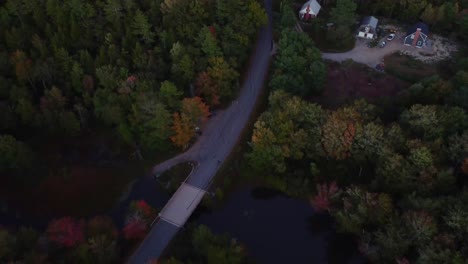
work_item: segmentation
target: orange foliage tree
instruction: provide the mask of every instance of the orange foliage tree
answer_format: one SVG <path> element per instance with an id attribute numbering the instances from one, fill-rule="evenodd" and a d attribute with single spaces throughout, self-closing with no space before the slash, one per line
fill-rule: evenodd
<path id="1" fill-rule="evenodd" d="M 465 158 L 461 166 L 462 171 L 466 174 L 468 174 L 468 158 Z"/>
<path id="2" fill-rule="evenodd" d="M 326 122 L 322 127 L 322 138 L 321 140 L 323 149 L 326 154 L 338 160 L 347 159 L 350 155 L 350 151 L 355 137 L 358 130 L 361 126 L 361 118 L 359 113 L 355 110 L 351 108 L 342 108 L 335 111 L 330 114 Z"/>
<path id="3" fill-rule="evenodd" d="M 187 98 L 183 99 L 182 104 L 182 108 L 180 113 L 174 113 L 174 120 L 172 128 L 175 134 L 171 137 L 172 142 L 177 146 L 185 149 L 190 141 L 195 135 L 195 128 L 202 125 L 207 119 L 209 114 L 209 107 L 204 103 L 200 97 L 195 97 L 191 98 Z"/>
<path id="4" fill-rule="evenodd" d="M 22 82 L 27 80 L 31 81 L 30 79 L 32 72 L 32 60 L 28 58 L 26 54 L 22 51 L 18 50 L 13 53 L 12 54 L 10 58 L 12 63 L 15 67 L 15 73 L 17 77 L 18 81 Z"/>

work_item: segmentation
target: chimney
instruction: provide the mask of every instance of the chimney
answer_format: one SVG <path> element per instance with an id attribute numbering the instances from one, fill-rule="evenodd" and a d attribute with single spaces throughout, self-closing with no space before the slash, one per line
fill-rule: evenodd
<path id="1" fill-rule="evenodd" d="M 415 47 L 417 42 L 418 41 L 421 30 L 421 28 L 417 28 L 416 32 L 414 34 L 414 38 L 412 44 L 413 47 Z"/>

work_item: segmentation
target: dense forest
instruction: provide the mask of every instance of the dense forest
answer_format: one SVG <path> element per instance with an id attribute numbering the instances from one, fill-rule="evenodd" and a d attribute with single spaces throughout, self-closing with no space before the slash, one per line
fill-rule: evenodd
<path id="1" fill-rule="evenodd" d="M 235 95 L 240 71 L 247 61 L 249 48 L 255 39 L 258 27 L 266 22 L 266 15 L 258 1 L 135 1 L 129 0 L 83 1 L 11 1 L 4 2 L 0 8 L 1 47 L 0 116 L 0 171 L 3 177 L 24 177 L 38 173 L 35 168 L 42 163 L 41 156 L 30 141 L 63 138 L 70 139 L 102 127 L 109 128 L 117 133 L 122 144 L 133 147 L 138 155 L 143 156 L 142 151 L 168 151 L 171 147 L 171 140 L 178 147 L 185 148 L 195 134 L 194 128 L 202 120 L 209 107 L 217 107 Z"/>
<path id="2" fill-rule="evenodd" d="M 84 161 L 74 158 L 63 158 L 75 149 L 88 148 L 87 152 L 99 152 L 99 138 L 113 139 L 105 142 L 114 154 L 127 159 L 153 159 L 187 148 L 194 140 L 197 126 L 201 126 L 208 116 L 210 110 L 221 107 L 237 94 L 240 79 L 259 28 L 268 21 L 261 1 L 251 0 L 217 1 L 143 0 L 61 1 L 10 0 L 0 3 L 0 178 L 2 182 L 2 192 L 9 189 L 18 191 L 36 188 L 42 182 L 64 181 L 71 185 L 69 167 Z M 0 227 L 0 261 L 23 261 L 27 263 L 112 263 L 123 258 L 134 244 L 124 242 L 142 238 L 155 216 L 142 201 L 143 213 L 130 213 L 121 236 L 109 217 L 95 216 L 87 220 L 64 217 L 50 222 L 44 234 L 28 227 L 10 231 Z M 82 217 L 100 213 L 106 208 L 100 208 L 97 212 L 87 211 Z M 92 182 L 89 177 L 102 177 L 97 173 L 81 176 Z M 118 187 L 108 186 L 122 193 L 124 183 Z M 9 200 L 1 193 L 0 202 Z M 111 185 L 121 182 L 121 179 L 113 179 Z"/>
<path id="3" fill-rule="evenodd" d="M 294 196 L 309 197 L 311 204 L 317 211 L 331 214 L 335 218 L 338 231 L 357 236 L 360 252 L 373 263 L 467 263 L 468 255 L 467 231 L 468 221 L 468 59 L 465 46 L 448 65 L 444 77 L 436 75 L 420 80 L 391 98 L 369 100 L 361 99 L 352 100 L 336 109 L 327 109 L 308 100 L 305 93 L 294 86 L 296 80 L 294 76 L 280 76 L 285 79 L 279 86 L 276 80 L 286 60 L 283 55 L 295 49 L 297 56 L 306 49 L 313 49 L 308 42 L 305 46 L 301 34 L 291 30 L 290 10 L 284 7 L 280 17 L 281 25 L 280 44 L 285 43 L 286 47 L 281 49 L 276 57 L 270 86 L 274 89 L 269 96 L 269 106 L 256 122 L 246 158 L 257 179 Z M 462 41 L 466 39 L 467 14 L 457 11 L 467 7 L 467 2 L 453 2 L 429 3 L 418 1 L 361 1 L 354 6 L 359 10 L 368 9 L 409 21 L 428 15 L 428 9 L 456 13 L 440 17 L 436 26 Z M 338 0 L 337 6 L 348 6 L 352 1 Z M 306 91 L 313 92 L 315 79 Z"/>
<path id="4" fill-rule="evenodd" d="M 96 145 L 92 139 L 102 135 L 113 139 L 111 149 L 129 159 L 155 158 L 186 149 L 196 138 L 196 127 L 201 126 L 213 109 L 222 108 L 236 96 L 259 27 L 268 21 L 261 1 L 253 0 L 163 0 L 135 0 L 61 1 L 7 0 L 0 4 L 0 175 L 3 187 L 21 191 L 26 184 L 33 187 L 54 173 L 67 180 L 69 163 L 57 158 L 64 154 L 51 146 L 57 144 L 72 148 L 83 144 L 95 151 Z M 321 53 L 309 36 L 292 30 L 297 18 L 291 1 L 276 1 L 275 34 L 278 51 L 272 64 L 269 87 L 268 107 L 255 123 L 244 161 L 254 179 L 291 195 L 308 199 L 315 210 L 332 215 L 340 232 L 356 235 L 361 253 L 374 263 L 468 263 L 468 245 L 468 59 L 465 46 L 442 75 L 435 75 L 416 82 L 393 98 L 352 101 L 335 109 L 328 109 L 312 102 L 311 98 L 321 94 L 327 81 L 327 63 L 321 60 Z M 116 263 L 124 259 L 146 234 L 157 211 L 143 201 L 134 201 L 128 210 L 124 228 L 119 231 L 111 217 L 96 215 L 86 220 L 64 216 L 51 221 L 44 232 L 27 227 L 8 229 L 0 227 L 0 260 L 30 263 Z M 427 22 L 433 31 L 458 40 L 465 45 L 468 38 L 468 1 L 412 0 L 391 1 L 321 0 L 324 22 L 333 21 L 336 27 L 326 36 L 336 42 L 353 41 L 354 24 L 360 15 L 374 15 L 394 19 L 403 23 Z M 191 227 L 180 240 L 181 254 L 168 259 L 167 263 L 234 263 L 249 262 L 242 245 L 226 236 L 217 236 L 204 226 Z"/>

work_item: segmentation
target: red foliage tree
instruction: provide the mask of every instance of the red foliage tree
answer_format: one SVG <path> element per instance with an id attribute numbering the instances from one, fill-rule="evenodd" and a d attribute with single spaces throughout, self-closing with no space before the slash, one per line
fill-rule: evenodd
<path id="1" fill-rule="evenodd" d="M 409 260 L 405 259 L 407 258 L 404 258 L 400 259 L 396 259 L 396 263 L 399 264 L 410 264 Z"/>
<path id="2" fill-rule="evenodd" d="M 133 215 L 140 215 L 145 221 L 149 222 L 153 221 L 156 216 L 157 212 L 157 211 L 149 205 L 146 201 L 142 200 L 138 200 L 132 202 L 130 207 L 132 216 Z"/>
<path id="3" fill-rule="evenodd" d="M 55 243 L 59 246 L 64 247 L 69 247 L 67 248 L 73 247 L 84 241 L 84 231 L 83 233 L 84 222 L 81 220 L 77 220 L 70 217 L 64 217 L 59 219 L 51 221 L 47 229 L 47 235 L 49 240 Z"/>
<path id="4" fill-rule="evenodd" d="M 215 82 L 206 71 L 199 73 L 197 80 L 196 81 L 196 91 L 197 95 L 202 96 L 204 97 L 207 102 L 210 106 L 216 106 L 220 104 L 219 97 L 219 89 L 216 84 Z"/>
<path id="5" fill-rule="evenodd" d="M 330 207 L 330 200 L 332 196 L 338 193 L 339 189 L 337 186 L 335 181 L 331 182 L 333 183 L 327 184 L 328 183 L 321 184 L 317 184 L 317 195 L 315 196 L 311 199 L 311 203 L 314 209 L 318 211 L 329 211 Z"/>
<path id="6" fill-rule="evenodd" d="M 216 39 L 217 31 L 216 33 L 216 29 L 212 24 L 210 27 L 209 25 L 209 30 L 213 37 L 214 38 Z"/>
<path id="7" fill-rule="evenodd" d="M 139 240 L 144 238 L 146 234 L 147 229 L 147 225 L 146 221 L 142 219 L 139 215 L 134 215 L 128 219 L 127 224 L 123 227 L 123 232 L 125 239 L 130 240 Z"/>

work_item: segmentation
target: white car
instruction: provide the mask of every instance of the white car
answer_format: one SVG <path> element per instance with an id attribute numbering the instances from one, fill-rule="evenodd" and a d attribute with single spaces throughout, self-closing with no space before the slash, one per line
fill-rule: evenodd
<path id="1" fill-rule="evenodd" d="M 387 41 L 391 41 L 395 38 L 395 34 L 393 33 L 389 34 L 389 36 L 387 37 Z"/>

